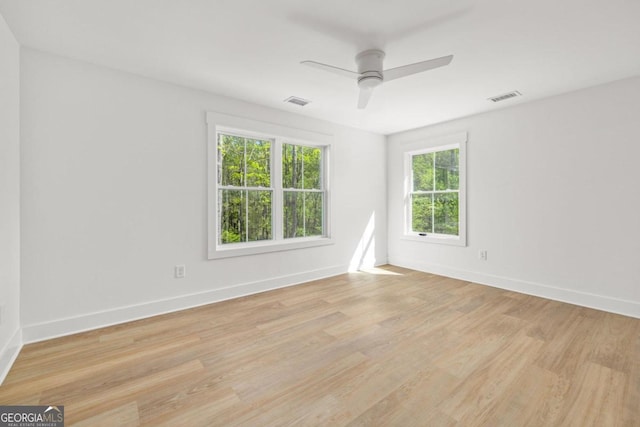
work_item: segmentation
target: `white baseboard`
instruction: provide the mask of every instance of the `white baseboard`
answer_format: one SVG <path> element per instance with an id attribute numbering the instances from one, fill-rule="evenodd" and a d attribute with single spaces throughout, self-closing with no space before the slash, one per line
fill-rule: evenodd
<path id="1" fill-rule="evenodd" d="M 13 364 L 18 356 L 23 345 L 22 332 L 18 327 L 9 341 L 0 351 L 0 385 L 3 383 Z"/>
<path id="2" fill-rule="evenodd" d="M 36 324 L 23 325 L 22 336 L 24 343 L 31 343 L 91 330 L 195 307 L 271 290 L 300 284 L 311 281 L 333 276 L 347 272 L 348 265 L 324 268 L 317 270 L 272 278 L 262 281 L 253 282 L 187 295 L 183 295 L 168 299 L 154 301 L 98 312 Z"/>
<path id="3" fill-rule="evenodd" d="M 640 302 L 631 301 L 600 295 L 562 288 L 516 279 L 457 269 L 428 262 L 393 257 L 389 256 L 389 263 L 398 266 L 472 282 L 535 296 L 623 315 L 640 318 Z"/>

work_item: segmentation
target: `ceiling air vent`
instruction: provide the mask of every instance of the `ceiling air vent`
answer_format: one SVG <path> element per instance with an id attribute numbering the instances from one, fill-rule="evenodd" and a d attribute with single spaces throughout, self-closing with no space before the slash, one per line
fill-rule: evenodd
<path id="1" fill-rule="evenodd" d="M 516 91 L 512 91 L 512 92 L 489 98 L 487 99 L 494 102 L 498 102 L 502 101 L 522 95 L 520 92 Z"/>
<path id="2" fill-rule="evenodd" d="M 298 106 L 303 107 L 310 103 L 311 101 L 297 97 L 293 96 L 290 97 L 284 100 L 284 102 L 290 103 Z"/>

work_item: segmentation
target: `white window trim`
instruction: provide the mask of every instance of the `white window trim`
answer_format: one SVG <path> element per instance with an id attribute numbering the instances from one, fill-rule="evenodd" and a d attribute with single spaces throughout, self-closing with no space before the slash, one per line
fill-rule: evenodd
<path id="1" fill-rule="evenodd" d="M 404 153 L 404 231 L 402 239 L 427 243 L 433 243 L 460 246 L 466 246 L 467 239 L 466 234 L 466 158 L 467 132 L 429 139 L 425 141 L 414 142 L 407 144 Z M 427 233 L 418 233 L 411 230 L 412 209 L 410 196 L 412 187 L 412 156 L 414 155 L 445 150 L 459 147 L 459 236 Z"/>
<path id="2" fill-rule="evenodd" d="M 331 219 L 332 193 L 331 189 L 332 163 L 330 158 L 333 136 L 301 129 L 214 112 L 207 112 L 208 146 L 207 164 L 208 176 L 207 192 L 208 196 L 208 236 L 207 241 L 208 259 L 217 259 L 313 247 L 333 244 L 334 240 L 331 236 Z M 281 143 L 288 143 L 323 148 L 323 169 L 326 203 L 324 222 L 324 236 L 303 237 L 282 239 L 282 210 L 277 208 L 273 219 L 272 230 L 273 240 L 219 245 L 217 239 L 218 235 L 217 196 L 217 133 L 225 131 L 251 137 L 267 138 L 276 141 L 275 146 L 281 147 Z M 280 206 L 282 202 L 282 182 L 272 182 L 274 206 Z M 272 176 L 275 180 L 280 174 L 281 165 L 272 161 Z"/>

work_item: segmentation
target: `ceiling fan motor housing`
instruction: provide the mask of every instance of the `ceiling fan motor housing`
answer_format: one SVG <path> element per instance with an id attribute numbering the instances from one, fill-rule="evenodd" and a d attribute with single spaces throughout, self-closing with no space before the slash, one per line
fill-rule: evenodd
<path id="1" fill-rule="evenodd" d="M 362 88 L 373 88 L 380 85 L 383 80 L 383 62 L 385 55 L 383 51 L 375 49 L 367 50 L 360 53 L 356 56 L 356 63 L 358 67 L 358 72 L 360 75 L 358 78 L 358 85 Z"/>

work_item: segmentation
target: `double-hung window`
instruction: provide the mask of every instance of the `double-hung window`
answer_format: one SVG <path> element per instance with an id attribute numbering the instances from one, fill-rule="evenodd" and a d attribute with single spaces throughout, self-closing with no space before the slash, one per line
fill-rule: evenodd
<path id="1" fill-rule="evenodd" d="M 272 219 L 271 215 L 274 189 L 271 184 L 271 151 L 273 144 L 273 139 L 250 137 L 228 132 L 219 132 L 217 136 L 218 204 L 218 244 L 225 244 L 268 240 L 272 239 L 273 233 Z"/>
<path id="2" fill-rule="evenodd" d="M 327 135 L 215 113 L 207 113 L 209 132 L 209 258 L 219 258 L 301 248 L 331 243 L 330 232 L 329 154 L 331 137 Z"/>
<path id="3" fill-rule="evenodd" d="M 423 148 L 405 152 L 405 237 L 427 242 L 453 244 L 465 246 L 466 242 L 466 208 L 465 183 L 466 133 L 432 141 Z"/>
<path id="4" fill-rule="evenodd" d="M 324 148 L 285 143 L 282 146 L 282 157 L 283 217 L 283 236 L 286 240 L 291 238 L 323 235 L 325 196 L 322 168 Z"/>

